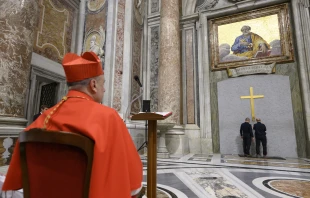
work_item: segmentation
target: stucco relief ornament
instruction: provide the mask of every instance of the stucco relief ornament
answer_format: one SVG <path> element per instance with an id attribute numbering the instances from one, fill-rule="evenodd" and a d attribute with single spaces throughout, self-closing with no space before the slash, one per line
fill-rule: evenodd
<path id="1" fill-rule="evenodd" d="M 220 1 L 218 0 L 205 0 L 202 4 L 198 5 L 196 9 L 198 11 L 204 10 L 208 10 L 214 7 L 215 7 L 215 5 Z"/>
<path id="2" fill-rule="evenodd" d="M 105 41 L 105 31 L 104 31 L 102 26 L 100 26 L 99 31 L 99 35 L 98 32 L 92 33 L 88 35 L 90 35 L 89 44 L 89 49 L 86 51 L 91 51 L 95 53 L 100 59 L 102 63 L 103 68 L 104 66 L 104 61 L 105 53 L 104 49 Z M 100 38 L 97 38 L 98 37 Z"/>
<path id="3" fill-rule="evenodd" d="M 87 6 L 89 11 L 94 12 L 96 12 L 102 10 L 103 7 L 106 1 L 107 0 L 89 0 Z"/>

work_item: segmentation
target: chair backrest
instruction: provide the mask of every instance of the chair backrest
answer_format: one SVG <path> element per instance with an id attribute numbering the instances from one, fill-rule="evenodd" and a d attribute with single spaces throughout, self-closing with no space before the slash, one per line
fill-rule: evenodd
<path id="1" fill-rule="evenodd" d="M 88 198 L 92 167 L 93 157 L 94 141 L 89 138 L 77 133 L 57 131 L 49 131 L 37 128 L 19 133 L 20 151 L 22 176 L 23 190 L 25 198 L 50 198 L 54 197 L 61 198 L 69 197 L 80 198 Z"/>

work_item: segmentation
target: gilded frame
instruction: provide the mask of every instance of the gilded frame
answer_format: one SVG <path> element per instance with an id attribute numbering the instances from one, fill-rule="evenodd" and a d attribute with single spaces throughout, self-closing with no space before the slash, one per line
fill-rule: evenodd
<path id="1" fill-rule="evenodd" d="M 276 63 L 293 62 L 294 58 L 292 43 L 290 21 L 288 3 L 263 8 L 223 17 L 209 20 L 208 22 L 209 28 L 209 35 L 211 54 L 211 70 L 215 71 L 218 70 L 222 70 L 230 68 L 235 68 L 245 66 L 249 66 L 259 64 L 268 64 L 276 62 Z M 277 15 L 280 39 L 281 50 L 281 54 L 274 56 L 270 56 L 258 58 L 250 58 L 246 60 L 237 60 L 224 62 L 220 60 L 219 43 L 218 39 L 219 37 L 218 32 L 218 28 L 220 25 L 224 25 L 258 18 L 273 15 Z"/>

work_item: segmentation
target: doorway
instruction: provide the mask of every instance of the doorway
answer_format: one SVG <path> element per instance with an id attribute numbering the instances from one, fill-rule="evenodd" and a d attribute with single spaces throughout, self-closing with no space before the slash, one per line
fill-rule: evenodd
<path id="1" fill-rule="evenodd" d="M 33 120 L 33 116 L 40 112 L 40 105 L 46 105 L 50 108 L 59 102 L 62 97 L 66 94 L 67 90 L 66 84 L 65 77 L 52 72 L 42 68 L 34 66 L 32 66 L 30 84 L 29 88 L 29 92 L 27 108 L 27 114 L 28 126 Z"/>

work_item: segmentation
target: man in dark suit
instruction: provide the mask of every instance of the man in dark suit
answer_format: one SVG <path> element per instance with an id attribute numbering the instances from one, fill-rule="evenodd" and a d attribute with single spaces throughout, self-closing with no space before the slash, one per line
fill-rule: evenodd
<path id="1" fill-rule="evenodd" d="M 40 112 L 39 113 L 34 115 L 33 117 L 33 121 L 35 121 L 44 111 L 48 109 L 48 106 L 46 105 L 41 105 L 40 110 Z"/>
<path id="2" fill-rule="evenodd" d="M 263 148 L 263 154 L 265 158 L 267 154 L 267 145 L 266 130 L 266 126 L 262 123 L 260 118 L 256 118 L 257 123 L 253 125 L 253 130 L 255 130 L 256 148 L 256 156 L 259 157 L 260 155 L 260 142 L 262 142 Z"/>
<path id="3" fill-rule="evenodd" d="M 250 156 L 250 153 L 251 139 L 254 140 L 253 136 L 252 127 L 250 123 L 249 124 L 250 120 L 249 118 L 246 118 L 244 123 L 242 123 L 240 129 L 240 135 L 242 140 L 243 138 L 243 144 L 244 156 Z"/>

